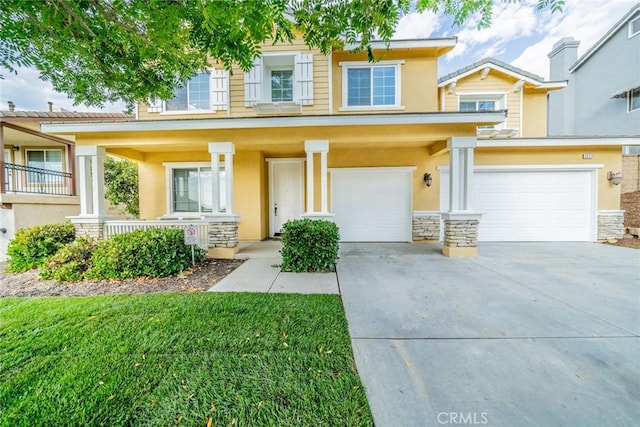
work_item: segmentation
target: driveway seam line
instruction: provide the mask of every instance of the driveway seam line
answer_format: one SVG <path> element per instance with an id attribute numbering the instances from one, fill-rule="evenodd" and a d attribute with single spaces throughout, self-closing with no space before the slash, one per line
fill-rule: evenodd
<path id="1" fill-rule="evenodd" d="M 613 339 L 636 338 L 640 338 L 638 335 L 618 335 L 614 336 L 599 336 L 595 337 L 591 336 L 564 336 L 542 337 L 451 337 L 429 338 L 409 338 L 387 337 L 350 337 L 354 340 L 370 341 L 379 340 L 387 340 L 391 341 L 395 340 L 404 341 L 436 341 L 477 340 L 493 340 L 497 341 L 518 340 L 543 340 L 566 339 L 590 339 L 594 340 L 601 339 Z"/>

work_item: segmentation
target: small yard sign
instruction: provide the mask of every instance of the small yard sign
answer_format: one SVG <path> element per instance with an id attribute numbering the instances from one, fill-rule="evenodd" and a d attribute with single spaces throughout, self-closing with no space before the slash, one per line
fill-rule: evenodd
<path id="1" fill-rule="evenodd" d="M 192 225 L 188 225 L 184 230 L 184 241 L 185 245 L 197 245 L 199 242 L 197 228 Z"/>
<path id="2" fill-rule="evenodd" d="M 197 227 L 190 225 L 184 229 L 184 241 L 185 245 L 191 245 L 192 261 L 192 265 L 195 266 L 194 247 L 196 245 L 199 243 Z"/>

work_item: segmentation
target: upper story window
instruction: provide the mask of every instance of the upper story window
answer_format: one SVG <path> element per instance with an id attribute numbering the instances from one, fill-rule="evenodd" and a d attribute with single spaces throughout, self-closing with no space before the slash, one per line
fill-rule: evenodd
<path id="1" fill-rule="evenodd" d="M 174 98 L 167 100 L 165 106 L 165 111 L 211 111 L 211 102 L 210 73 L 200 73 L 191 79 L 183 86 L 174 90 Z"/>
<path id="2" fill-rule="evenodd" d="M 630 90 L 628 94 L 628 110 L 629 112 L 633 111 L 640 110 L 640 88 L 635 88 L 637 89 Z"/>
<path id="3" fill-rule="evenodd" d="M 259 112 L 301 112 L 301 105 L 313 105 L 314 101 L 313 94 L 313 54 L 305 54 L 298 52 L 285 52 L 272 54 L 268 53 L 261 57 L 254 59 L 254 66 L 244 74 L 245 98 L 245 107 L 252 107 Z M 287 104 L 282 111 L 280 104 Z M 296 108 L 292 108 L 294 103 Z"/>
<path id="4" fill-rule="evenodd" d="M 169 114 L 184 113 L 208 113 L 227 109 L 228 101 L 228 74 L 226 70 L 219 70 L 213 69 L 208 72 L 199 73 L 188 81 L 185 85 L 175 89 L 173 98 L 163 101 L 156 99 L 149 101 L 147 111 L 150 113 L 165 113 Z"/>
<path id="5" fill-rule="evenodd" d="M 401 108 L 400 95 L 401 91 L 400 78 L 400 66 L 404 61 L 382 61 L 375 64 L 363 62 L 341 62 L 340 64 L 343 68 L 343 100 L 341 110 L 372 109 L 396 109 Z"/>
<path id="6" fill-rule="evenodd" d="M 495 111 L 503 109 L 506 104 L 505 99 L 506 95 L 502 94 L 459 94 L 459 106 L 458 110 L 461 112 L 472 112 Z M 479 130 L 486 129 L 502 129 L 506 126 L 504 122 L 498 125 L 477 126 Z"/>
<path id="7" fill-rule="evenodd" d="M 628 37 L 631 38 L 639 34 L 640 34 L 640 16 L 637 17 L 628 23 Z"/>
<path id="8" fill-rule="evenodd" d="M 293 70 L 270 70 L 271 94 L 271 102 L 293 102 Z"/>

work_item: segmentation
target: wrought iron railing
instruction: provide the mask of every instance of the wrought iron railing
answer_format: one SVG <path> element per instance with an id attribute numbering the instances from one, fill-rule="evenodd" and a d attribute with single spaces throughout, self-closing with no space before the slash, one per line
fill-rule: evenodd
<path id="1" fill-rule="evenodd" d="M 72 195 L 72 181 L 73 177 L 71 173 L 45 169 L 9 163 L 5 163 L 5 193 L 28 193 L 39 194 L 62 195 Z"/>

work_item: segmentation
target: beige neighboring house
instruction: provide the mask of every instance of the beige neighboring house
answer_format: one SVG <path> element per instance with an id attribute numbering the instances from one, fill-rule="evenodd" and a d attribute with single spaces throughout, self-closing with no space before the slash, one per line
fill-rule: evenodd
<path id="1" fill-rule="evenodd" d="M 112 121 L 130 120 L 132 116 L 116 113 L 99 113 L 20 111 L 15 110 L 14 104 L 10 102 L 8 111 L 0 111 L 0 139 L 3 149 L 0 153 L 0 167 L 4 172 L 0 174 L 0 261 L 5 259 L 8 244 L 17 230 L 38 225 L 65 221 L 66 217 L 77 215 L 80 211 L 80 200 L 77 194 L 75 167 L 75 145 L 72 137 L 58 137 L 40 132 L 41 122 L 70 122 L 107 120 Z"/>

